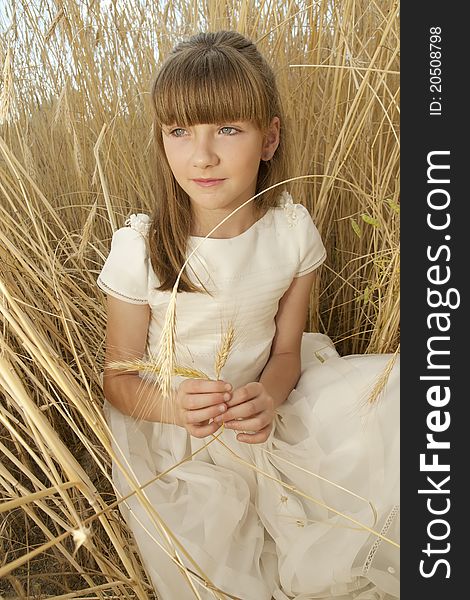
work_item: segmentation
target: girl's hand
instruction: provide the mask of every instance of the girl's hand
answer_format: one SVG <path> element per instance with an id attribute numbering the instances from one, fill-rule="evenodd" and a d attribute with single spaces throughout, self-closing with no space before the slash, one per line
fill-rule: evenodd
<path id="1" fill-rule="evenodd" d="M 177 424 L 183 427 L 192 435 L 198 438 L 202 438 L 215 432 L 220 428 L 220 423 L 215 423 L 214 421 L 209 424 L 209 420 L 227 410 L 226 403 L 230 400 L 232 396 L 231 392 L 232 386 L 226 382 L 220 381 L 193 379 L 186 379 L 179 385 L 176 400 Z"/>
<path id="2" fill-rule="evenodd" d="M 266 441 L 273 427 L 272 423 L 275 416 L 275 411 L 273 398 L 268 394 L 262 383 L 258 382 L 251 382 L 235 390 L 232 395 L 232 399 L 227 403 L 228 409 L 226 413 L 215 417 L 216 424 L 225 421 L 225 427 L 236 430 L 245 431 L 252 431 L 255 433 L 245 434 L 241 433 L 237 435 L 237 440 L 249 443 L 260 443 Z"/>

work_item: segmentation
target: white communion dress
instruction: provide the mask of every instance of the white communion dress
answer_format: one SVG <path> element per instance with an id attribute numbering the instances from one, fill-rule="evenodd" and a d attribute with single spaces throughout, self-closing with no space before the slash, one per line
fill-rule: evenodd
<path id="1" fill-rule="evenodd" d="M 202 599 L 236 597 L 242 600 L 275 600 L 327 598 L 338 600 L 386 600 L 399 597 L 399 427 L 398 360 L 393 367 L 381 396 L 371 405 L 367 398 L 389 361 L 391 355 L 356 355 L 340 357 L 328 335 L 304 332 L 301 351 L 302 371 L 297 385 L 277 411 L 269 437 L 264 443 L 250 444 L 236 440 L 237 430 L 219 429 L 221 444 L 211 436 L 196 438 L 177 425 L 145 421 L 124 415 L 105 399 L 104 412 L 113 436 L 113 447 L 128 475 L 113 461 L 113 478 L 118 494 L 130 494 L 129 476 L 135 479 L 143 488 L 148 504 L 135 494 L 119 505 L 132 533 L 159 600 L 189 600 L 196 597 L 181 570 L 162 548 L 174 555 L 166 536 L 159 532 L 151 513 L 154 509 L 188 554 L 177 548 L 182 563 L 198 576 L 191 578 Z M 215 380 L 214 359 L 227 323 L 234 326 L 235 342 L 220 377 L 238 387 L 258 379 L 269 357 L 279 300 L 295 278 L 313 271 L 326 259 L 326 251 L 308 210 L 283 191 L 279 203 L 242 234 L 229 239 L 190 237 L 188 252 L 200 245 L 190 262 L 190 276 L 211 293 L 181 293 L 177 294 L 176 325 L 177 363 L 200 370 Z M 149 215 L 134 214 L 113 234 L 111 250 L 96 282 L 103 291 L 126 302 L 151 305 L 146 358 L 156 354 L 170 293 L 156 290 L 158 283 L 148 256 Z M 198 582 L 207 580 L 231 596 L 213 593 Z M 167 473 L 163 473 L 197 450 L 201 451 Z"/>

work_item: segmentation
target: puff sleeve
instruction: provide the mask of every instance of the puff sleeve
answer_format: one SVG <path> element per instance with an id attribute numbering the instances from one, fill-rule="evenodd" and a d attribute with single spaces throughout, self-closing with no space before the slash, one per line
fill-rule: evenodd
<path id="1" fill-rule="evenodd" d="M 296 273 L 294 277 L 298 277 L 310 273 L 322 264 L 326 258 L 326 251 L 319 233 L 308 210 L 302 204 L 295 204 L 297 221 L 296 230 L 297 238 L 299 246 L 299 265 Z"/>
<path id="2" fill-rule="evenodd" d="M 97 285 L 107 294 L 124 301 L 135 304 L 148 304 L 148 289 L 149 259 L 147 241 L 148 230 L 150 226 L 150 216 L 143 214 L 133 214 L 126 222 L 126 226 L 122 227 L 114 232 L 112 239 L 110 252 L 97 279 Z"/>

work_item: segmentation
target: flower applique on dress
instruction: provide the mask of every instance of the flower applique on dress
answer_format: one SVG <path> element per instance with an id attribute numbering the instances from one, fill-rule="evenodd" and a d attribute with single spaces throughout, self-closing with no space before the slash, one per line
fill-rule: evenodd
<path id="1" fill-rule="evenodd" d="M 151 220 L 148 214 L 139 213 L 137 214 L 131 214 L 125 222 L 125 226 L 129 226 L 140 233 L 145 237 L 148 236 L 149 231 L 151 226 Z"/>
<path id="2" fill-rule="evenodd" d="M 294 203 L 293 199 L 290 193 L 286 191 L 283 191 L 280 196 L 279 206 L 283 208 L 290 228 L 291 228 L 297 225 L 299 218 L 298 207 L 302 205 Z"/>

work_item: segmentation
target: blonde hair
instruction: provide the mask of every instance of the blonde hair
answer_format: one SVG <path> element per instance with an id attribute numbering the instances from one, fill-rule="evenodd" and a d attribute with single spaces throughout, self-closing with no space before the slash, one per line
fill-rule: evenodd
<path id="1" fill-rule="evenodd" d="M 155 199 L 149 238 L 151 264 L 159 280 L 159 290 L 171 290 L 186 257 L 187 244 L 191 229 L 191 209 L 189 197 L 176 181 L 169 166 L 163 146 L 162 126 L 176 123 L 180 126 L 188 127 L 198 124 L 227 122 L 233 120 L 249 120 L 265 133 L 273 117 L 278 116 L 281 122 L 281 132 L 279 146 L 270 161 L 261 161 L 257 180 L 256 193 L 287 178 L 287 158 L 283 111 L 273 71 L 251 40 L 234 31 L 217 31 L 197 34 L 177 44 L 167 57 L 153 80 L 150 93 L 153 112 L 153 128 L 155 139 L 156 156 L 154 189 Z M 255 210 L 261 213 L 277 203 L 280 190 L 278 186 L 253 200 Z M 184 271 L 179 284 L 179 291 L 198 291 Z"/>

